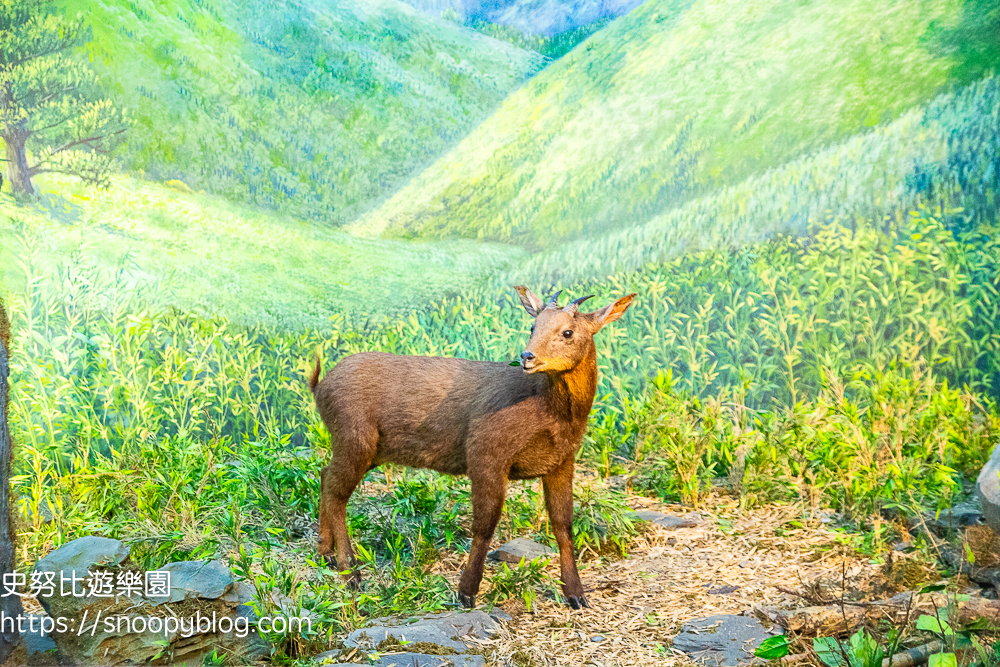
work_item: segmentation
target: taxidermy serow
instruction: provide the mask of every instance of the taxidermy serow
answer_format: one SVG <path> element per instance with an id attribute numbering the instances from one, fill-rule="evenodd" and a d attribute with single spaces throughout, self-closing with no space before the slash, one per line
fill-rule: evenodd
<path id="1" fill-rule="evenodd" d="M 522 305 L 535 321 L 519 367 L 507 363 L 368 352 L 345 356 L 320 382 L 321 364 L 318 355 L 309 383 L 320 414 L 332 438 L 332 457 L 322 470 L 318 553 L 356 586 L 361 580 L 345 523 L 348 500 L 366 472 L 386 462 L 470 477 L 473 517 L 471 550 L 458 587 L 460 603 L 473 608 L 483 575 L 484 562 L 501 514 L 508 481 L 542 478 L 547 512 L 559 549 L 563 591 L 572 608 L 589 607 L 576 566 L 572 536 L 574 460 L 586 428 L 597 385 L 596 333 L 620 317 L 636 297 L 633 293 L 590 313 L 578 312 L 586 296 L 559 308 L 557 292 L 546 304 L 522 285 L 515 288 Z"/>

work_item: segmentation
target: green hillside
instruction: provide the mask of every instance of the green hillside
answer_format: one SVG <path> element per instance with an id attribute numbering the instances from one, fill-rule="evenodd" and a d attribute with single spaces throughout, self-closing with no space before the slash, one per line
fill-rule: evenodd
<path id="1" fill-rule="evenodd" d="M 193 188 L 314 219 L 337 222 L 348 220 L 399 186 L 412 173 L 463 136 L 491 112 L 508 93 L 542 66 L 542 57 L 445 20 L 429 17 L 395 0 L 264 1 L 204 0 L 105 0 L 101 2 L 70 0 L 70 11 L 83 10 L 92 28 L 91 57 L 115 100 L 131 110 L 135 120 L 123 166 L 162 179 L 180 179 Z"/>
<path id="2" fill-rule="evenodd" d="M 502 284 L 520 281 L 544 285 L 563 284 L 635 269 L 701 249 L 736 246 L 781 234 L 804 235 L 810 223 L 837 217 L 847 224 L 861 217 L 876 221 L 888 216 L 898 219 L 906 208 L 923 202 L 945 211 L 949 226 L 960 232 L 982 223 L 996 222 L 1000 206 L 1000 78 L 991 76 L 909 111 L 887 125 L 850 138 L 675 207 L 640 224 L 599 236 L 568 241 L 549 251 L 536 254 L 496 279 Z"/>
<path id="3" fill-rule="evenodd" d="M 353 225 L 358 233 L 430 238 L 462 237 L 510 241 L 534 247 L 553 247 L 568 237 L 640 224 L 669 209 L 829 144 L 897 119 L 904 111 L 987 74 L 1000 60 L 995 28 L 1000 24 L 1000 12 L 987 2 L 874 0 L 829 3 L 782 0 L 673 1 L 651 0 L 597 33 L 509 97 L 493 116 L 383 205 Z"/>
<path id="4" fill-rule="evenodd" d="M 405 313 L 416 307 L 454 293 L 513 259 L 523 257 L 523 251 L 509 246 L 460 241 L 418 244 L 380 239 L 360 239 L 340 230 L 192 191 L 180 182 L 154 183 L 116 175 L 107 190 L 81 184 L 76 178 L 43 176 L 39 183 L 46 193 L 37 202 L 19 205 L 7 193 L 0 195 L 0 296 L 8 302 L 60 293 L 67 304 L 89 295 L 99 307 L 120 314 L 125 295 L 134 309 L 159 311 L 173 306 L 188 314 L 223 318 L 237 325 L 264 324 L 287 331 L 310 327 L 330 330 L 346 313 L 360 318 Z M 95 294 L 98 284 L 116 286 Z M 25 273 L 30 265 L 34 279 Z"/>

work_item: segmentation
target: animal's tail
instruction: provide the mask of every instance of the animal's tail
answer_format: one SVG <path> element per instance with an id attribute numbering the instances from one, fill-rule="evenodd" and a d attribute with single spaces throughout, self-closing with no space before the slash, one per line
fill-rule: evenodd
<path id="1" fill-rule="evenodd" d="M 319 381 L 321 370 L 321 359 L 318 352 L 315 357 L 315 365 L 308 382 L 310 390 L 314 392 Z"/>

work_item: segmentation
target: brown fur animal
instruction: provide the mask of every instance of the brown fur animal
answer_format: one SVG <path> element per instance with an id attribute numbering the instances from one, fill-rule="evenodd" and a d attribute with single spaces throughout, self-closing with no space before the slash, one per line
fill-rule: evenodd
<path id="1" fill-rule="evenodd" d="M 504 363 L 368 352 L 345 357 L 319 382 L 321 367 L 319 357 L 309 381 L 320 414 L 332 437 L 332 459 L 322 471 L 318 553 L 342 572 L 354 567 L 355 560 L 346 525 L 346 506 L 351 495 L 366 472 L 386 462 L 470 477 L 473 514 L 472 541 L 468 561 L 459 583 L 459 600 L 464 606 L 473 608 L 482 578 L 485 558 L 501 514 L 508 480 L 542 478 L 548 516 L 559 547 L 563 590 L 572 608 L 588 607 L 574 558 L 572 532 L 574 459 L 586 428 L 597 385 L 596 332 L 625 313 L 636 294 L 629 295 L 591 313 L 578 313 L 578 306 L 590 296 L 579 299 L 562 308 L 557 305 L 558 293 L 546 304 L 523 286 L 514 287 L 526 311 L 535 318 L 528 345 L 521 355 L 521 368 Z M 355 586 L 361 579 L 356 569 L 349 577 Z"/>

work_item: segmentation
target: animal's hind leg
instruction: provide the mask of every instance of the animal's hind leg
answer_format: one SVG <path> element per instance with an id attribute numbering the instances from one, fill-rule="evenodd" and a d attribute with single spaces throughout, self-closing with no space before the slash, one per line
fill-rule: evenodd
<path id="1" fill-rule="evenodd" d="M 320 525 L 318 551 L 329 567 L 341 572 L 349 571 L 348 580 L 355 586 L 360 580 L 360 572 L 355 569 L 355 555 L 349 538 L 346 520 L 346 506 L 353 492 L 371 466 L 376 451 L 377 433 L 373 428 L 362 433 L 354 432 L 348 437 L 334 437 L 334 453 L 330 462 L 321 472 Z"/>

